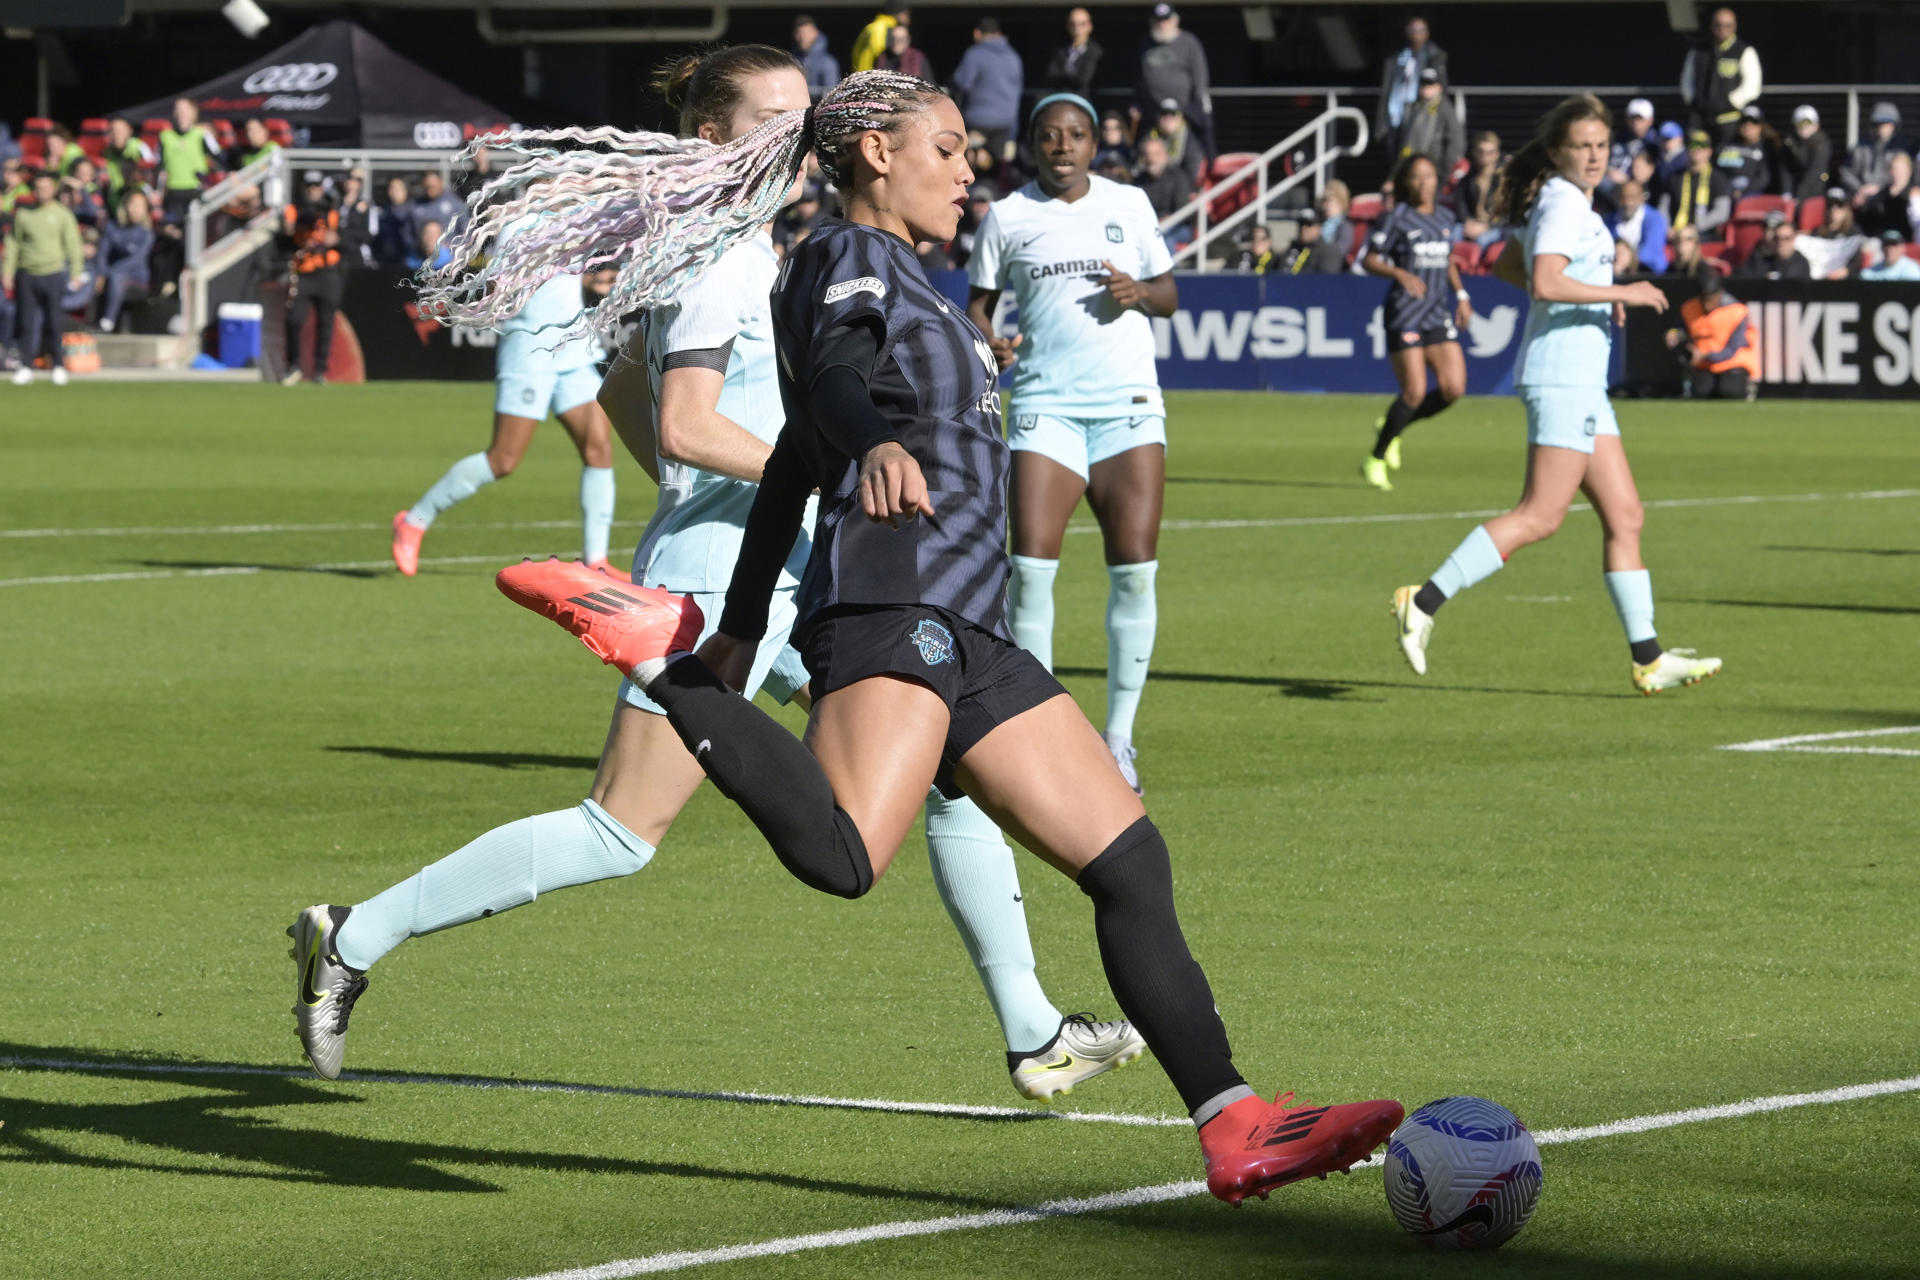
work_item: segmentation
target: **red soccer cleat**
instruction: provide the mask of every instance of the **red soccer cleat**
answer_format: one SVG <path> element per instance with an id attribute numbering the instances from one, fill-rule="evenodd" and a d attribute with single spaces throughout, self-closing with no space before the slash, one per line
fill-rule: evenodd
<path id="1" fill-rule="evenodd" d="M 393 517 L 392 557 L 399 571 L 406 576 L 414 576 L 417 572 L 420 547 L 425 530 L 412 525 L 405 520 L 409 511 L 403 510 Z"/>
<path id="2" fill-rule="evenodd" d="M 502 570 L 495 576 L 499 589 L 512 600 L 559 623 L 604 662 L 629 675 L 643 662 L 694 649 L 704 625 L 703 613 L 691 597 L 675 595 L 663 589 L 619 583 L 577 561 L 564 562 L 551 558 L 543 562 L 526 561 Z"/>
<path id="3" fill-rule="evenodd" d="M 603 574 L 619 582 L 628 583 L 632 581 L 630 574 L 614 567 L 607 559 L 586 562 L 585 567 L 589 569 Z"/>
<path id="4" fill-rule="evenodd" d="M 1208 1189 L 1214 1196 L 1235 1206 L 1250 1194 L 1265 1199 L 1271 1190 L 1306 1178 L 1349 1169 L 1387 1139 L 1404 1117 L 1404 1107 L 1392 1100 L 1322 1106 L 1311 1104 L 1291 1105 L 1294 1095 L 1289 1091 L 1270 1103 L 1256 1097 L 1234 1102 L 1198 1132 L 1206 1161 Z"/>

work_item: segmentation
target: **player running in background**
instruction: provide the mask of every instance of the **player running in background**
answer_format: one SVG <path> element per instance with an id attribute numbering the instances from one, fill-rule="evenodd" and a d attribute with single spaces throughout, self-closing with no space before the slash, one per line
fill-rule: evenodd
<path id="1" fill-rule="evenodd" d="M 1392 280 L 1382 308 L 1388 355 L 1400 392 L 1378 423 L 1375 447 L 1362 466 L 1362 475 L 1374 488 L 1392 490 L 1389 472 L 1401 466 L 1400 436 L 1412 423 L 1442 413 L 1465 392 L 1467 370 L 1458 337 L 1472 316 L 1470 301 L 1450 252 L 1461 231 L 1453 211 L 1436 203 L 1440 176 L 1431 158 L 1416 152 L 1400 160 L 1392 177 L 1395 204 L 1371 236 L 1361 264 L 1368 273 Z M 1437 381 L 1436 389 L 1428 391 L 1429 366 Z"/>
<path id="2" fill-rule="evenodd" d="M 1175 911 L 1168 847 L 1073 700 L 1030 653 L 1013 644 L 1005 619 L 1007 446 L 1000 433 L 996 361 L 982 334 L 925 279 L 913 245 L 953 238 L 973 175 L 965 159 L 966 123 L 934 85 L 889 72 L 852 76 L 810 108 L 777 117 L 717 152 L 690 155 L 643 136 L 596 162 L 621 175 L 590 211 L 564 210 L 578 254 L 619 255 L 625 264 L 612 297 L 653 303 L 772 216 L 810 151 L 843 194 L 848 220 L 828 220 L 785 260 L 774 297 L 776 345 L 788 416 L 755 499 L 718 631 L 693 655 L 704 621 L 693 601 L 657 589 L 613 584 L 580 565 L 523 563 L 498 575 L 510 597 L 557 620 L 656 699 L 711 778 L 752 819 L 790 872 L 808 886 L 848 898 L 863 896 L 890 864 L 930 785 L 968 796 L 1089 895 L 1108 983 L 1178 1089 L 1197 1126 L 1213 1194 L 1230 1201 L 1352 1164 L 1385 1138 L 1404 1113 L 1394 1101 L 1322 1107 L 1263 1102 L 1238 1073 L 1205 976 L 1189 954 Z M 804 743 L 739 694 L 769 623 L 769 603 L 811 490 L 820 489 L 820 511 L 794 629 L 816 693 Z M 487 281 L 445 276 L 437 293 L 450 320 L 483 323 L 538 278 L 540 263 L 523 258 Z M 477 213 L 474 241 L 526 204 L 513 198 Z M 558 155 L 542 163 L 560 169 L 581 161 Z"/>
<path id="3" fill-rule="evenodd" d="M 969 317 L 989 340 L 999 366 L 1015 371 L 1007 437 L 1012 452 L 1010 621 L 1015 640 L 1052 670 L 1053 588 L 1068 520 L 1084 494 L 1101 528 L 1109 577 L 1106 743 L 1130 786 L 1140 791 L 1131 734 L 1155 639 L 1157 547 L 1165 478 L 1165 408 L 1157 378 L 1150 316 L 1169 316 L 1178 306 L 1171 259 L 1144 193 L 1090 173 L 1100 132 L 1092 105 L 1074 94 L 1053 94 L 1037 103 L 1029 119 L 1029 140 L 1040 169 L 1037 179 L 993 205 L 978 232 L 969 265 Z M 1011 288 L 1019 309 L 1019 333 L 1009 340 L 995 335 L 992 318 L 999 296 Z"/>
<path id="4" fill-rule="evenodd" d="M 691 594 L 717 625 L 755 490 L 786 417 L 777 376 L 769 296 L 779 265 L 766 227 L 739 241 L 667 303 L 646 314 L 640 363 L 621 352 L 600 396 L 622 438 L 660 486 L 659 503 L 633 559 L 633 580 Z M 404 940 L 522 905 L 554 889 L 632 874 L 645 865 L 705 776 L 653 699 L 623 681 L 590 797 L 574 808 L 531 817 L 494 829 L 392 888 L 354 907 L 311 906 L 291 929 L 301 985 L 294 1013 L 309 1060 L 328 1079 L 340 1072 L 347 1019 L 373 963 Z M 1142 1055 L 1145 1042 L 1128 1023 L 1059 1013 L 1038 983 L 1013 854 L 996 826 L 970 802 L 933 793 L 927 798 L 927 834 L 935 885 L 969 952 L 1002 1028 L 1013 1085 L 1027 1098 L 1046 1099 Z M 687 57 L 663 70 L 657 84 L 687 135 L 722 144 L 809 100 L 804 74 L 789 53 L 747 44 Z M 780 703 L 807 699 L 806 671 L 785 638 L 794 618 L 794 595 L 812 543 L 804 533 L 790 541 L 773 599 L 774 628 L 745 681 L 747 696 L 763 687 Z"/>
<path id="5" fill-rule="evenodd" d="M 1529 449 L 1523 494 L 1516 508 L 1475 528 L 1424 585 L 1398 588 L 1392 606 L 1401 650 L 1416 673 L 1425 674 L 1434 615 L 1449 598 L 1498 571 L 1513 551 L 1554 534 L 1578 492 L 1585 492 L 1602 522 L 1605 581 L 1632 652 L 1631 682 L 1645 694 L 1697 682 L 1721 669 L 1720 658 L 1696 658 L 1690 650 L 1663 650 L 1656 638 L 1650 576 L 1640 556 L 1643 510 L 1607 393 L 1611 324 L 1622 324 L 1626 306 L 1667 307 L 1665 295 L 1652 283 L 1612 284 L 1613 239 L 1592 207 L 1592 193 L 1604 177 L 1609 152 L 1610 116 L 1598 98 L 1585 94 L 1566 99 L 1544 117 L 1533 139 L 1507 163 L 1495 202 L 1501 221 L 1522 228 L 1521 254 L 1506 253 L 1497 261 L 1500 270 L 1523 274 L 1532 299 L 1514 379 L 1526 409 Z"/>
<path id="6" fill-rule="evenodd" d="M 606 565 L 616 499 L 609 422 L 598 403 L 600 344 L 588 338 L 562 336 L 605 289 L 604 276 L 589 283 L 583 275 L 571 274 L 551 277 L 518 313 L 504 320 L 496 349 L 496 392 L 492 441 L 487 450 L 460 459 L 410 508 L 394 515 L 391 552 L 402 575 L 416 574 L 422 539 L 440 513 L 494 481 L 511 475 L 523 457 L 536 430 L 550 412 L 557 415 L 581 456 L 582 555 L 587 564 Z M 531 224 L 507 229 L 507 237 L 526 233 Z"/>

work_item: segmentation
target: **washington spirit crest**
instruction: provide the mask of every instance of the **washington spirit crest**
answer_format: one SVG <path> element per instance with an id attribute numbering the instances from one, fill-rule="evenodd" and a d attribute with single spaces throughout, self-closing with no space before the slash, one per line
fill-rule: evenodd
<path id="1" fill-rule="evenodd" d="M 955 654 L 954 636 L 946 627 L 934 621 L 922 619 L 910 637 L 923 660 L 930 667 L 954 660 Z"/>

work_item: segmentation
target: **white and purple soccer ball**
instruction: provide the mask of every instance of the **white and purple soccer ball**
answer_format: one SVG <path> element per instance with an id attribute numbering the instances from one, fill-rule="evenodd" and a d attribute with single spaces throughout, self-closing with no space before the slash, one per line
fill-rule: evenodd
<path id="1" fill-rule="evenodd" d="M 1535 1211 L 1542 1185 L 1542 1172 L 1535 1138 L 1513 1113 L 1496 1103 L 1478 1097 L 1449 1097 L 1430 1102 L 1410 1115 L 1389 1138 L 1384 1170 L 1386 1199 L 1400 1225 L 1425 1245 L 1438 1251 L 1497 1247 L 1517 1234 Z"/>

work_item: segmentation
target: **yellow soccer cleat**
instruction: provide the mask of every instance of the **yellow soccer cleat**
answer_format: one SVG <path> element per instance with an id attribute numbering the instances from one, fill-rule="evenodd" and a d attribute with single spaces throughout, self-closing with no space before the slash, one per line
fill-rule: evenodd
<path id="1" fill-rule="evenodd" d="M 1362 464 L 1361 475 L 1369 485 L 1383 491 L 1390 491 L 1394 488 L 1388 473 L 1388 465 L 1385 460 L 1369 457 Z"/>
<path id="2" fill-rule="evenodd" d="M 1722 660 L 1716 657 L 1700 658 L 1693 649 L 1667 649 L 1651 664 L 1632 664 L 1632 683 L 1644 695 L 1652 695 L 1671 688 L 1693 685 L 1718 673 L 1722 666 Z"/>
<path id="3" fill-rule="evenodd" d="M 1388 469 L 1396 471 L 1401 468 L 1401 437 L 1396 436 L 1388 445 L 1385 454 L 1385 461 Z"/>

